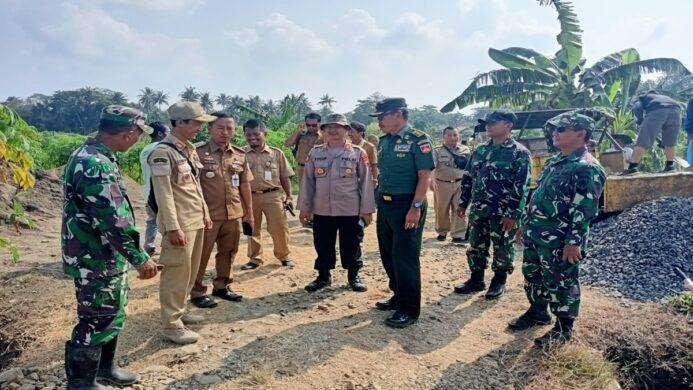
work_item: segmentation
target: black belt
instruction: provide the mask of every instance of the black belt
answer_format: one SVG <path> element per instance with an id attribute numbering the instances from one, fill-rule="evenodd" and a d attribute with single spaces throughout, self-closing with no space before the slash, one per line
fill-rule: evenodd
<path id="1" fill-rule="evenodd" d="M 303 163 L 298 163 L 299 166 L 305 166 L 305 164 Z"/>
<path id="2" fill-rule="evenodd" d="M 413 200 L 414 196 L 414 194 L 394 194 L 378 193 L 379 196 L 385 201 L 409 201 Z"/>
<path id="3" fill-rule="evenodd" d="M 275 188 L 267 189 L 266 190 L 252 191 L 252 193 L 257 194 L 262 194 L 271 192 L 279 190 L 281 188 L 276 187 Z"/>
<path id="4" fill-rule="evenodd" d="M 449 183 L 453 183 L 458 182 L 462 180 L 460 177 L 460 179 L 452 180 L 444 180 L 436 178 L 436 180 Z"/>

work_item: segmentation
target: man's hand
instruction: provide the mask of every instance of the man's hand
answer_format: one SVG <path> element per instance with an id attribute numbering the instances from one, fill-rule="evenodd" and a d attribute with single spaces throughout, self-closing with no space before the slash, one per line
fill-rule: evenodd
<path id="1" fill-rule="evenodd" d="M 405 219 L 405 229 L 412 229 L 416 228 L 417 225 L 421 216 L 421 210 L 420 208 L 410 207 Z"/>
<path id="2" fill-rule="evenodd" d="M 290 195 L 286 195 L 283 202 L 286 206 L 286 204 L 290 204 L 293 205 L 293 197 Z"/>
<path id="3" fill-rule="evenodd" d="M 563 249 L 562 258 L 564 261 L 568 261 L 569 263 L 574 264 L 578 261 L 582 259 L 582 255 L 581 250 L 579 246 L 571 245 L 565 245 Z"/>
<path id="4" fill-rule="evenodd" d="M 182 230 L 175 230 L 167 232 L 168 239 L 170 243 L 174 246 L 183 246 L 187 245 L 187 238 L 186 236 Z"/>
<path id="5" fill-rule="evenodd" d="M 302 225 L 306 225 L 310 220 L 310 213 L 303 211 L 301 211 L 299 215 L 299 219 Z"/>
<path id="6" fill-rule="evenodd" d="M 305 128 L 305 124 L 306 123 L 302 122 L 298 124 L 295 133 L 297 134 L 302 132 Z"/>
<path id="7" fill-rule="evenodd" d="M 212 229 L 213 225 L 213 221 L 211 219 L 207 218 L 206 217 L 204 221 L 205 229 L 208 230 Z"/>
<path id="8" fill-rule="evenodd" d="M 501 220 L 501 227 L 504 232 L 511 230 L 515 227 L 516 223 L 516 220 L 508 217 L 502 217 Z"/>
<path id="9" fill-rule="evenodd" d="M 242 219 L 242 222 L 246 222 L 250 224 L 252 226 L 254 226 L 254 217 L 252 211 L 250 211 L 245 214 Z"/>
<path id="10" fill-rule="evenodd" d="M 466 214 L 466 208 L 464 208 L 460 206 L 459 205 L 456 211 L 458 217 L 461 218 L 465 218 Z"/>
<path id="11" fill-rule="evenodd" d="M 364 220 L 365 227 L 369 226 L 372 222 L 372 213 L 367 213 L 369 214 L 361 214 L 360 217 L 361 218 Z"/>
<path id="12" fill-rule="evenodd" d="M 153 260 L 148 260 L 137 268 L 138 273 L 140 279 L 149 279 L 157 275 L 158 272 L 157 265 Z"/>

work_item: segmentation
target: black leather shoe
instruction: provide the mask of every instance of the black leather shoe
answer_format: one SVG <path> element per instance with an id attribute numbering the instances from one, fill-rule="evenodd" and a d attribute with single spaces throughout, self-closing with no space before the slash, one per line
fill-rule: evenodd
<path id="1" fill-rule="evenodd" d="M 545 306 L 533 305 L 519 317 L 508 323 L 508 328 L 515 331 L 520 331 L 528 329 L 535 326 L 546 325 L 550 325 L 552 318 Z"/>
<path id="2" fill-rule="evenodd" d="M 384 322 L 387 326 L 400 329 L 405 328 L 415 323 L 418 319 L 418 318 L 405 313 L 399 312 L 395 312 L 391 317 L 387 318 Z"/>
<path id="3" fill-rule="evenodd" d="M 454 288 L 455 293 L 462 294 L 469 294 L 474 292 L 483 291 L 486 287 L 486 286 L 483 280 L 484 278 L 484 270 L 480 271 L 473 271 L 469 279 L 460 285 Z"/>
<path id="4" fill-rule="evenodd" d="M 463 238 L 459 237 L 455 237 L 452 239 L 452 243 L 456 245 L 467 245 L 468 243 L 468 241 Z"/>
<path id="5" fill-rule="evenodd" d="M 119 369 L 114 361 L 117 345 L 117 336 L 101 347 L 101 354 L 99 368 L 97 372 L 96 379 L 100 381 L 105 381 L 118 386 L 128 386 L 138 382 L 140 380 L 140 376 L 135 373 Z"/>
<path id="6" fill-rule="evenodd" d="M 206 295 L 204 296 L 191 298 L 190 302 L 195 306 L 199 308 L 213 308 L 215 307 L 219 304 L 213 300 Z"/>
<path id="7" fill-rule="evenodd" d="M 294 267 L 294 263 L 293 261 L 289 259 L 284 259 L 286 260 L 281 260 L 281 263 L 283 267 L 293 268 Z"/>
<path id="8" fill-rule="evenodd" d="M 436 237 L 437 241 L 445 241 L 446 239 L 446 235 L 440 234 Z"/>
<path id="9" fill-rule="evenodd" d="M 485 298 L 490 300 L 499 298 L 503 294 L 505 290 L 505 285 L 507 278 L 507 272 L 496 272 L 494 276 L 491 281 L 489 288 L 485 295 Z"/>
<path id="10" fill-rule="evenodd" d="M 375 307 L 379 310 L 385 311 L 396 310 L 396 301 L 394 296 L 389 299 L 381 301 L 376 302 Z"/>
<path id="11" fill-rule="evenodd" d="M 304 289 L 308 292 L 314 292 L 331 285 L 331 279 L 330 277 L 324 278 L 326 277 L 321 277 L 319 276 L 313 281 L 304 287 Z"/>
<path id="12" fill-rule="evenodd" d="M 219 298 L 230 301 L 241 301 L 243 297 L 242 296 L 242 295 L 236 293 L 232 290 L 228 288 L 224 288 L 226 289 L 217 289 L 213 290 L 212 295 Z"/>
<path id="13" fill-rule="evenodd" d="M 353 291 L 358 292 L 363 292 L 367 291 L 367 287 L 366 285 L 360 277 L 359 275 L 356 275 L 352 277 L 349 277 L 349 286 Z"/>
<path id="14" fill-rule="evenodd" d="M 251 262 L 247 262 L 247 263 L 242 266 L 241 265 L 241 270 L 251 270 L 259 267 L 259 264 L 258 264 Z"/>
<path id="15" fill-rule="evenodd" d="M 661 172 L 663 173 L 672 172 L 676 171 L 676 167 L 672 165 L 670 166 L 665 166 L 665 167 Z"/>

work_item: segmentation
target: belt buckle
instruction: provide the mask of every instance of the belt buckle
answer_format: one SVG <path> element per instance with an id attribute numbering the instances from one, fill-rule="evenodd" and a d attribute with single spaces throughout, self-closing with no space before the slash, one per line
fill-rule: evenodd
<path id="1" fill-rule="evenodd" d="M 383 200 L 388 201 L 392 201 L 392 196 L 390 195 L 383 195 L 382 194 Z"/>

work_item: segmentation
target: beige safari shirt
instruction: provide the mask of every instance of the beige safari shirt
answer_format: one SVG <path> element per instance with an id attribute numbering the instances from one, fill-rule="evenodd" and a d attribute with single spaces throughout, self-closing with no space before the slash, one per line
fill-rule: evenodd
<path id="1" fill-rule="evenodd" d="M 440 146 L 435 149 L 435 157 L 436 165 L 433 174 L 435 179 L 446 181 L 456 181 L 461 180 L 464 170 L 457 168 L 455 165 L 453 157 L 444 146 Z M 456 155 L 465 155 L 469 156 L 471 154 L 471 150 L 465 145 L 458 144 L 456 148 L 451 149 Z"/>
<path id="2" fill-rule="evenodd" d="M 343 149 L 333 156 L 329 153 L 327 144 L 314 147 L 309 154 L 300 188 L 298 203 L 298 208 L 302 211 L 325 216 L 353 216 L 375 212 L 375 205 L 373 185 L 367 154 L 364 150 L 346 141 Z"/>
<path id="3" fill-rule="evenodd" d="M 318 133 L 312 133 L 306 132 L 301 134 L 298 142 L 296 155 L 296 159 L 297 163 L 301 165 L 305 164 L 309 153 L 314 146 L 321 143 Z"/>
<path id="4" fill-rule="evenodd" d="M 360 144 L 354 144 L 354 145 L 359 147 L 366 151 L 369 161 L 370 166 L 372 167 L 376 165 L 377 165 L 377 154 L 374 145 L 364 139 L 363 138 Z"/>
<path id="5" fill-rule="evenodd" d="M 157 221 L 159 229 L 162 233 L 175 230 L 190 231 L 204 228 L 204 220 L 210 216 L 203 195 L 199 180 L 199 175 L 202 165 L 193 145 L 188 140 L 181 140 L 170 133 L 165 139 L 161 141 L 150 155 L 148 160 L 152 171 L 152 186 L 158 206 Z M 193 168 L 189 165 L 185 157 L 164 143 L 172 144 L 192 162 Z"/>
<path id="6" fill-rule="evenodd" d="M 245 146 L 246 159 L 254 180 L 250 181 L 252 191 L 262 191 L 281 187 L 281 183 L 280 179 L 293 176 L 294 172 L 288 160 L 283 152 L 278 148 L 265 145 L 263 149 L 259 152 L 254 150 L 249 146 Z"/>
<path id="7" fill-rule="evenodd" d="M 205 200 L 212 220 L 217 221 L 222 221 L 240 218 L 244 215 L 239 188 L 240 184 L 247 183 L 252 180 L 253 176 L 248 167 L 243 149 L 230 145 L 223 149 L 213 141 L 209 141 L 200 146 L 196 150 L 203 166 L 200 176 L 200 181 Z"/>

